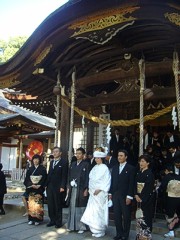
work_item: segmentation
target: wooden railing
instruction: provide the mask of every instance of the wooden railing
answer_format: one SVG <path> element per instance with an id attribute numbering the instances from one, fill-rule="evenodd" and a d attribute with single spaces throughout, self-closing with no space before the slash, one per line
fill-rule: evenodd
<path id="1" fill-rule="evenodd" d="M 22 169 L 14 168 L 13 170 L 12 168 L 11 176 L 11 180 L 19 180 L 24 181 L 26 174 L 26 169 Z"/>

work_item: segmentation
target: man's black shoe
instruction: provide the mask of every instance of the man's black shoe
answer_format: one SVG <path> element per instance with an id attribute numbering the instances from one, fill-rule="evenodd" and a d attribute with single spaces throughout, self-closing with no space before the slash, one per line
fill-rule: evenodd
<path id="1" fill-rule="evenodd" d="M 50 222 L 45 226 L 50 227 L 55 225 L 55 223 L 51 222 Z"/>
<path id="2" fill-rule="evenodd" d="M 117 240 L 121 240 L 123 238 L 120 236 L 116 236 L 112 239 Z"/>
<path id="3" fill-rule="evenodd" d="M 61 225 L 55 225 L 55 228 L 61 228 L 63 226 Z"/>

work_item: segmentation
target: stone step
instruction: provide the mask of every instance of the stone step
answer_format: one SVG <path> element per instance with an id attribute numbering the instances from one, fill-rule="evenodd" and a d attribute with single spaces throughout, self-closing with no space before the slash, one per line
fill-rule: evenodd
<path id="1" fill-rule="evenodd" d="M 153 223 L 153 231 L 151 231 L 155 234 L 163 235 L 168 232 L 168 230 L 167 225 L 165 220 L 160 219 L 156 219 Z M 136 220 L 132 220 L 131 223 L 131 230 L 136 230 Z M 180 228 L 176 228 L 178 229 L 175 229 L 175 233 L 176 237 L 180 238 Z M 112 220 L 110 220 L 109 224 L 110 226 L 114 226 L 114 221 Z"/>
<path id="2" fill-rule="evenodd" d="M 25 209 L 21 201 L 18 200 L 21 200 L 17 198 L 15 199 L 7 199 L 5 202 L 5 209 L 13 211 L 13 210 L 17 211 L 21 211 L 23 215 Z M 153 224 L 153 232 L 154 234 L 158 234 L 162 236 L 163 235 L 168 231 L 166 223 L 167 222 L 163 219 L 155 219 L 154 223 Z M 63 211 L 63 220 L 66 221 L 68 217 L 68 208 L 64 208 Z M 136 220 L 132 220 L 131 225 L 131 230 L 136 230 Z M 179 238 L 180 238 L 180 228 L 179 228 L 175 230 L 176 237 Z M 46 216 L 48 215 L 47 204 L 44 205 L 45 214 Z M 109 223 L 110 226 L 114 226 L 114 221 L 112 220 L 110 220 Z"/>
<path id="3" fill-rule="evenodd" d="M 13 199 L 23 198 L 22 197 L 23 192 L 12 192 L 14 193 L 9 192 L 8 193 L 4 195 L 4 200 Z"/>

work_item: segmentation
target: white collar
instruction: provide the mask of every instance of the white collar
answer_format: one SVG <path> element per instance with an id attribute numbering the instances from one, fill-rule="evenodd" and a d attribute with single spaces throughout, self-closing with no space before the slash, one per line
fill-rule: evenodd
<path id="1" fill-rule="evenodd" d="M 120 163 L 120 165 L 121 167 L 126 165 L 127 162 L 123 162 L 125 163 Z"/>
<path id="2" fill-rule="evenodd" d="M 78 161 L 77 159 L 77 167 L 82 161 L 83 160 Z"/>

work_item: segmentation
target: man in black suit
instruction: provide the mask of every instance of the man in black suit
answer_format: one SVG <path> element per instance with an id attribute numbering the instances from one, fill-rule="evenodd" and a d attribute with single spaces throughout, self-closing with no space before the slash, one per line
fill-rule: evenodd
<path id="1" fill-rule="evenodd" d="M 178 150 L 177 149 L 177 145 L 173 142 L 169 144 L 169 148 L 168 149 L 170 153 L 169 159 L 170 158 L 172 164 L 173 164 L 175 159 L 180 157 L 180 151 Z"/>
<path id="2" fill-rule="evenodd" d="M 123 144 L 123 138 L 120 134 L 120 133 L 119 129 L 115 129 L 114 135 L 111 137 L 110 144 L 110 153 L 111 153 L 113 157 L 117 157 L 118 151 L 118 150 L 122 148 Z"/>
<path id="3" fill-rule="evenodd" d="M 64 199 L 66 187 L 68 171 L 68 161 L 61 158 L 62 152 L 61 148 L 57 147 L 56 146 L 53 150 L 54 161 L 53 159 L 50 163 L 46 187 L 47 185 L 47 192 L 48 208 L 48 212 L 50 220 L 51 221 L 47 224 L 47 228 L 55 225 L 56 228 L 60 228 L 62 225 L 62 210 Z"/>
<path id="4" fill-rule="evenodd" d="M 96 164 L 96 162 L 94 157 L 93 156 L 93 152 L 92 151 L 88 151 L 87 154 L 87 158 L 84 160 L 89 163 L 90 167 L 90 171 Z"/>
<path id="5" fill-rule="evenodd" d="M 111 153 L 108 153 L 105 159 L 105 163 L 109 169 L 111 173 L 112 171 L 113 166 L 117 164 L 118 162 L 117 158 L 111 156 Z"/>
<path id="6" fill-rule="evenodd" d="M 173 134 L 172 130 L 167 130 L 166 137 L 165 135 L 164 142 L 164 146 L 166 147 L 170 147 L 168 146 L 172 143 L 174 143 L 174 145 L 178 148 L 180 145 L 179 137 L 178 136 Z"/>
<path id="7" fill-rule="evenodd" d="M 127 160 L 128 154 L 126 150 L 119 150 L 118 153 L 118 160 L 119 164 L 117 164 L 113 167 L 112 172 L 111 184 L 110 193 L 110 198 L 112 197 L 114 213 L 114 217 L 117 235 L 114 238 L 114 240 L 127 240 L 129 236 L 131 221 L 131 204 L 133 199 L 134 193 L 134 188 L 135 172 L 134 167 L 128 164 L 127 165 Z"/>

